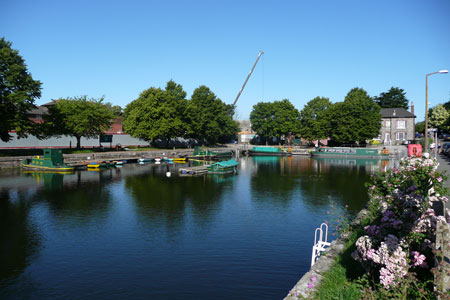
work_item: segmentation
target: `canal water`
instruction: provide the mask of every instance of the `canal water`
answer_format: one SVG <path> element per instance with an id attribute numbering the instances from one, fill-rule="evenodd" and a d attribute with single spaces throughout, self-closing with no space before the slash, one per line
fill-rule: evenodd
<path id="1" fill-rule="evenodd" d="M 327 212 L 346 209 L 354 216 L 367 202 L 365 183 L 371 174 L 380 168 L 382 162 L 363 160 L 315 159 L 302 157 L 241 157 L 237 175 L 228 176 L 208 175 L 197 177 L 182 177 L 177 175 L 177 165 L 131 164 L 119 168 L 97 171 L 82 171 L 72 174 L 61 174 L 18 171 L 0 175 L 0 299 L 282 299 L 310 266 L 314 229 L 331 216 Z M 167 169 L 173 174 L 166 178 Z"/>

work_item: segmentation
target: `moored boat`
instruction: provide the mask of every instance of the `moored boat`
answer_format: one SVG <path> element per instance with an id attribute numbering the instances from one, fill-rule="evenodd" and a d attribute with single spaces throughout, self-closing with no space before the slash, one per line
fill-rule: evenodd
<path id="1" fill-rule="evenodd" d="M 146 163 L 151 162 L 155 160 L 154 158 L 140 158 L 139 157 L 138 162 L 142 163 Z"/>
<path id="2" fill-rule="evenodd" d="M 389 152 L 385 149 L 382 150 L 374 148 L 361 148 L 339 147 L 319 147 L 315 149 L 317 150 L 311 152 L 311 155 L 315 157 L 319 157 L 342 158 L 359 158 L 380 159 L 389 159 Z"/>
<path id="3" fill-rule="evenodd" d="M 88 169 L 92 169 L 107 168 L 109 166 L 108 163 L 104 162 L 90 162 L 87 166 Z"/>
<path id="4" fill-rule="evenodd" d="M 232 173 L 236 172 L 237 168 L 238 162 L 232 159 L 231 159 L 227 161 L 220 161 L 212 164 L 208 166 L 207 167 L 208 174 L 219 174 Z"/>
<path id="5" fill-rule="evenodd" d="M 22 162 L 22 168 L 25 169 L 51 171 L 74 172 L 74 167 L 65 164 L 63 158 L 62 149 L 44 149 L 44 156 L 37 156 L 30 159 L 24 159 Z"/>
<path id="6" fill-rule="evenodd" d="M 187 158 L 185 157 L 173 157 L 172 160 L 174 163 L 185 163 L 187 160 Z"/>
<path id="7" fill-rule="evenodd" d="M 231 151 L 210 151 L 209 149 L 203 150 L 199 149 L 201 148 L 197 146 L 194 148 L 194 152 L 193 155 L 187 157 L 190 159 L 212 159 L 210 160 L 225 158 L 233 156 L 233 152 Z"/>
<path id="8" fill-rule="evenodd" d="M 287 156 L 292 155 L 291 150 L 290 148 L 273 147 L 265 146 L 255 146 L 251 148 L 253 149 L 248 150 L 249 155 L 253 155 L 254 156 L 258 155 L 269 156 Z"/>

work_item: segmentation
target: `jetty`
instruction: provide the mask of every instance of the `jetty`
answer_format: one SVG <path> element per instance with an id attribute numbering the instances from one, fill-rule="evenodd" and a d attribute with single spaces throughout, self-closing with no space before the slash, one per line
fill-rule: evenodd
<path id="1" fill-rule="evenodd" d="M 200 166 L 196 166 L 181 168 L 179 170 L 179 174 L 182 175 L 198 175 L 207 173 L 207 167 L 210 165 L 204 165 Z"/>

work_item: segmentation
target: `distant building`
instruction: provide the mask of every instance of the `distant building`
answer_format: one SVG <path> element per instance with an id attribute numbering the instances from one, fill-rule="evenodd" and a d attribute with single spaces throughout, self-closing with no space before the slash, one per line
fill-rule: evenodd
<path id="1" fill-rule="evenodd" d="M 42 123 L 44 122 L 43 117 L 46 114 L 48 114 L 48 108 L 44 106 L 39 106 L 27 112 L 27 115 L 29 119 L 35 123 Z"/>
<path id="2" fill-rule="evenodd" d="M 415 104 L 411 103 L 411 112 L 409 112 L 403 108 L 381 108 L 382 124 L 379 139 L 382 144 L 387 145 L 398 145 L 408 143 L 415 139 L 415 124 L 414 105 Z"/>
<path id="3" fill-rule="evenodd" d="M 238 135 L 238 142 L 241 143 L 250 143 L 251 140 L 255 137 L 255 133 L 251 128 L 251 124 L 249 120 L 237 120 L 237 121 L 239 124 L 239 130 L 240 130 L 237 135 Z"/>

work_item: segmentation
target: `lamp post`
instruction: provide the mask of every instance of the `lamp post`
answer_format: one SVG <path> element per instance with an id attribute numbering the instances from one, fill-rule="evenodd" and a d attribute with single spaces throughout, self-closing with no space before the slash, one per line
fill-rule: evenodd
<path id="1" fill-rule="evenodd" d="M 428 153 L 428 76 L 440 73 L 440 74 L 444 74 L 448 73 L 448 70 L 441 70 L 439 71 L 427 74 L 426 77 L 426 97 L 425 116 L 425 136 L 424 134 L 425 140 L 425 146 L 424 153 Z"/>

